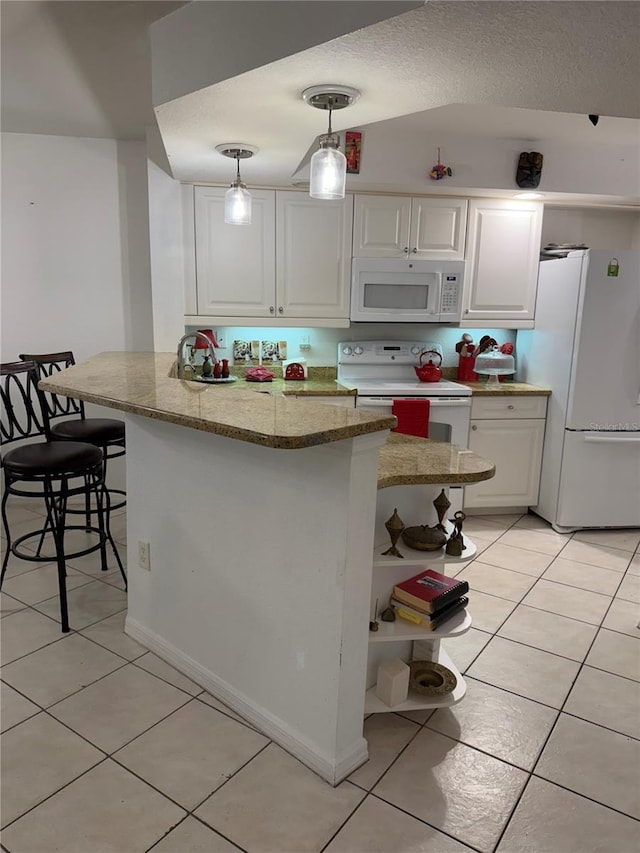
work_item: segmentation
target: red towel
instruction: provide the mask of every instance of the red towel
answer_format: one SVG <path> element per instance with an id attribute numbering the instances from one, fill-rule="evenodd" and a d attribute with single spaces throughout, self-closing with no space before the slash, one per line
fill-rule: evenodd
<path id="1" fill-rule="evenodd" d="M 427 398 L 418 400 L 393 400 L 392 412 L 398 421 L 398 425 L 394 431 L 405 434 L 421 437 L 428 438 L 428 431 L 430 402 Z"/>

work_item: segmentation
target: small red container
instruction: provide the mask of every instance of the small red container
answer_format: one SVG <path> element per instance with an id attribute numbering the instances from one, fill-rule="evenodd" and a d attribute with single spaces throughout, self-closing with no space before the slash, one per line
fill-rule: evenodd
<path id="1" fill-rule="evenodd" d="M 458 371 L 457 379 L 463 382 L 475 382 L 480 381 L 479 376 L 473 369 L 475 365 L 475 356 L 459 356 Z"/>

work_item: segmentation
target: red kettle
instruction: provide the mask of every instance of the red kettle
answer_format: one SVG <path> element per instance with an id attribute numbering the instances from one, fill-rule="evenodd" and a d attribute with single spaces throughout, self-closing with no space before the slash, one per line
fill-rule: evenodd
<path id="1" fill-rule="evenodd" d="M 442 363 L 442 356 L 436 350 L 428 350 L 422 352 L 419 358 L 420 365 L 414 367 L 416 374 L 421 382 L 439 382 L 442 378 L 442 370 L 439 368 Z M 430 357 L 426 365 L 423 365 L 423 359 L 426 355 Z M 438 359 L 438 363 L 434 363 L 434 357 Z"/>

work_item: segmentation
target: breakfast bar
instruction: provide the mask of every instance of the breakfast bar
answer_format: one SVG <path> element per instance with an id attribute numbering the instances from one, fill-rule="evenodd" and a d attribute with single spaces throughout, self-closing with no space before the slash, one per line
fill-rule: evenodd
<path id="1" fill-rule="evenodd" d="M 493 464 L 464 449 L 390 433 L 396 419 L 365 410 L 297 401 L 273 394 L 175 379 L 170 376 L 173 356 L 167 353 L 103 353 L 40 383 L 43 389 L 126 412 L 127 440 L 128 633 L 207 690 L 335 786 L 368 758 L 363 732 L 376 512 L 387 512 L 377 495 L 402 490 L 411 504 L 415 489 L 418 516 L 426 501 L 450 482 L 476 482 L 494 476 Z M 138 564 L 139 543 L 149 546 L 149 569 Z"/>

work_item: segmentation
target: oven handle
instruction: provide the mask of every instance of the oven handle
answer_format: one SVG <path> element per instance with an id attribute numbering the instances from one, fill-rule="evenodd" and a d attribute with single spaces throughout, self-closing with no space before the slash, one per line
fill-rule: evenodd
<path id="1" fill-rule="evenodd" d="M 360 405 L 364 405 L 376 407 L 388 407 L 392 405 L 394 399 L 409 400 L 423 400 L 428 399 L 430 403 L 430 407 L 436 408 L 444 406 L 451 407 L 462 407 L 471 408 L 471 397 L 459 398 L 445 398 L 409 397 L 401 395 L 395 398 L 389 397 L 376 397 L 358 396 L 356 399 L 356 406 Z"/>

